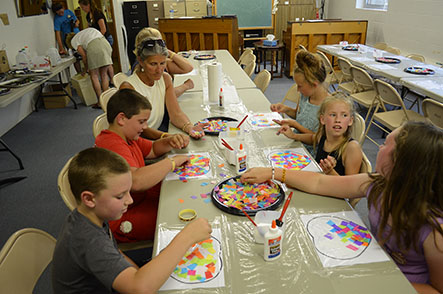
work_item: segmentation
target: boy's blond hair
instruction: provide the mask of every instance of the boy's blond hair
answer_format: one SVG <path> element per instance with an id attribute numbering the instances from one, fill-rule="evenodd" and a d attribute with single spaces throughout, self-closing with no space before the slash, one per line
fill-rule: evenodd
<path id="1" fill-rule="evenodd" d="M 103 190 L 107 188 L 106 181 L 107 178 L 112 175 L 120 175 L 130 172 L 130 168 L 125 159 L 118 154 L 103 148 L 94 147 L 83 150 L 74 157 L 70 163 L 68 169 L 68 177 L 72 192 L 78 204 L 81 202 L 81 192 L 88 191 L 98 195 Z"/>

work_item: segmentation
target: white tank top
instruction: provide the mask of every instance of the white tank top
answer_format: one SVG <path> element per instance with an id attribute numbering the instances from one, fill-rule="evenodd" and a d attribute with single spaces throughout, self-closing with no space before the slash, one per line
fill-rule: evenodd
<path id="1" fill-rule="evenodd" d="M 165 94 L 166 90 L 163 75 L 160 80 L 154 81 L 154 85 L 152 87 L 145 84 L 138 76 L 135 71 L 130 77 L 125 80 L 129 83 L 134 87 L 134 89 L 138 92 L 144 96 L 152 104 L 152 108 L 150 117 L 147 122 L 149 127 L 155 129 L 159 128 L 163 119 L 165 108 Z"/>

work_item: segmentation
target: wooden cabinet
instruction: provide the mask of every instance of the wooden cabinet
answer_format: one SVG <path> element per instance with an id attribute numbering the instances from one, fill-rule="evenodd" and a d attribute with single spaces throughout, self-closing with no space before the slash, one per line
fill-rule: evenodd
<path id="1" fill-rule="evenodd" d="M 162 33 L 163 37 L 167 44 L 167 47 L 176 52 L 191 50 L 208 50 L 227 49 L 235 59 L 238 59 L 239 53 L 239 42 L 238 23 L 236 17 L 219 17 L 215 18 L 163 18 L 159 20 L 159 29 Z"/>
<path id="2" fill-rule="evenodd" d="M 286 48 L 286 65 L 285 74 L 288 76 L 292 76 L 295 60 L 295 55 L 299 49 L 299 45 L 303 45 L 309 52 L 316 52 L 317 45 L 330 44 L 337 44 L 341 41 L 348 41 L 348 43 L 356 43 L 365 44 L 366 40 L 367 26 L 367 20 L 354 20 L 350 21 L 342 20 L 322 20 L 320 21 L 288 22 L 287 30 L 283 34 L 283 38 Z"/>

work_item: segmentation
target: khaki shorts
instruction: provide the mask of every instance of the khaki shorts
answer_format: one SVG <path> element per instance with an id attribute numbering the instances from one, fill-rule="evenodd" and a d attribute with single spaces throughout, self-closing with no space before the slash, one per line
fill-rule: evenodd
<path id="1" fill-rule="evenodd" d="M 89 69 L 96 69 L 105 66 L 113 64 L 112 59 L 112 49 L 109 43 L 104 36 L 93 40 L 88 44 L 86 51 L 88 66 Z"/>

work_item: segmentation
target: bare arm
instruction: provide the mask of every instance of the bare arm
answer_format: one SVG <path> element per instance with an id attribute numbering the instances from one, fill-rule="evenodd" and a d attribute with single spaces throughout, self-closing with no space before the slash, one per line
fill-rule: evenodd
<path id="1" fill-rule="evenodd" d="M 421 294 L 432 294 L 443 293 L 443 270 L 442 266 L 443 262 L 443 236 L 437 232 L 431 232 L 428 236 L 423 244 L 425 258 L 428 266 L 430 277 L 430 284 L 421 284 L 413 283 L 414 288 Z M 443 225 L 440 226 L 443 228 Z"/>
<path id="2" fill-rule="evenodd" d="M 187 79 L 183 84 L 174 88 L 175 93 L 177 98 L 183 94 L 186 91 L 194 88 L 194 84 L 192 80 L 193 79 Z"/>
<path id="3" fill-rule="evenodd" d="M 370 180 L 368 174 L 359 174 L 347 176 L 330 176 L 313 172 L 290 170 L 286 170 L 285 183 L 289 186 L 309 193 L 340 198 L 355 198 L 364 196 Z M 252 168 L 242 175 L 241 179 L 245 182 L 256 183 L 266 182 L 272 178 L 272 168 Z M 282 181 L 283 169 L 277 168 L 275 170 L 275 179 Z"/>
<path id="4" fill-rule="evenodd" d="M 288 106 L 281 103 L 276 103 L 278 104 L 271 104 L 270 109 L 274 112 L 284 113 L 288 115 L 290 117 L 294 119 L 296 118 L 297 110 L 297 108 L 292 108 Z"/>
<path id="5" fill-rule="evenodd" d="M 311 133 L 307 134 L 297 134 L 293 132 L 289 125 L 282 125 L 282 126 L 277 133 L 277 135 L 282 134 L 291 139 L 299 141 L 306 144 L 313 145 L 314 139 L 314 134 Z"/>
<path id="6" fill-rule="evenodd" d="M 116 277 L 112 285 L 115 290 L 123 294 L 129 293 L 133 294 L 146 293 L 156 293 L 168 278 L 176 266 L 189 248 L 195 243 L 209 238 L 212 230 L 206 219 L 200 218 L 190 223 L 172 240 L 170 244 L 148 263 L 139 269 L 131 267 L 124 270 Z"/>
<path id="7" fill-rule="evenodd" d="M 107 34 L 106 33 L 106 26 L 104 20 L 105 19 L 99 19 L 97 23 L 98 23 L 100 30 L 100 31 L 102 34 L 103 35 Z"/>
<path id="8" fill-rule="evenodd" d="M 349 142 L 344 154 L 343 155 L 343 159 L 345 170 L 345 174 L 348 175 L 356 174 L 360 172 L 360 168 L 362 163 L 362 151 L 360 145 L 356 140 Z"/>
<path id="9" fill-rule="evenodd" d="M 78 46 L 77 48 L 77 52 L 82 56 L 82 60 L 84 64 L 85 67 L 84 72 L 87 72 L 88 70 L 87 54 L 83 47 L 82 46 Z"/>
<path id="10" fill-rule="evenodd" d="M 59 53 L 62 54 L 66 54 L 66 52 L 63 45 L 61 36 L 61 32 L 59 31 L 55 31 L 56 36 L 56 40 L 59 48 Z"/>
<path id="11" fill-rule="evenodd" d="M 172 74 L 182 74 L 191 72 L 193 70 L 193 66 L 190 62 L 180 55 L 175 53 L 168 49 L 169 53 L 169 57 L 167 60 L 167 71 Z"/>

